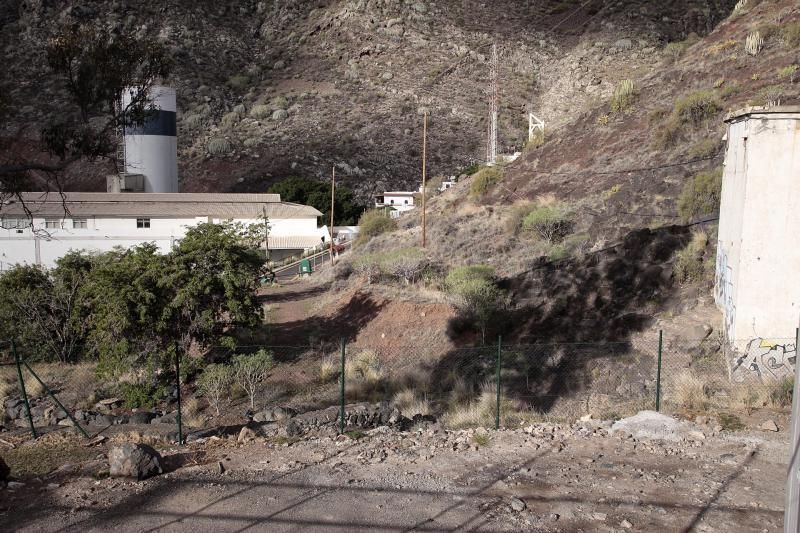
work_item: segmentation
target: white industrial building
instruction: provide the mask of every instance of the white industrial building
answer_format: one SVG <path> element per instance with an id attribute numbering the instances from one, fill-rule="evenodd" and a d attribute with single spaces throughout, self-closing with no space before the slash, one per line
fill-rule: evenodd
<path id="1" fill-rule="evenodd" d="M 792 375 L 796 357 L 796 348 L 793 338 L 800 319 L 800 212 L 800 105 L 766 108 L 748 108 L 728 116 L 727 147 L 723 177 L 716 265 L 715 300 L 723 314 L 724 335 L 731 358 L 732 377 L 740 380 L 752 374 L 761 378 Z"/>
<path id="2" fill-rule="evenodd" d="M 107 251 L 119 246 L 125 248 L 152 241 L 163 252 L 168 252 L 185 234 L 189 227 L 204 222 L 232 221 L 247 224 L 263 223 L 265 214 L 269 220 L 269 238 L 270 258 L 275 261 L 315 248 L 330 238 L 327 228 L 317 228 L 317 221 L 321 213 L 313 207 L 283 202 L 278 194 L 155 193 L 99 193 L 67 192 L 62 195 L 55 193 L 23 193 L 24 206 L 19 202 L 8 203 L 0 209 L 2 216 L 0 232 L 0 270 L 16 264 L 35 264 L 49 267 L 70 250 Z M 32 220 L 27 216 L 26 209 L 30 211 Z"/>

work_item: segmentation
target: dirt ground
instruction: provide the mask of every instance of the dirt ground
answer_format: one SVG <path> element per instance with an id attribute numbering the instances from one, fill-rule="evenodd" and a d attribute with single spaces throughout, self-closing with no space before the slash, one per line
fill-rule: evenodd
<path id="1" fill-rule="evenodd" d="M 190 446 L 162 450 L 169 473 L 140 482 L 106 478 L 102 472 L 108 465 L 101 459 L 63 467 L 51 475 L 21 480 L 25 484 L 0 491 L 0 531 L 92 531 L 116 529 L 123 531 L 516 531 L 781 531 L 787 451 L 785 420 L 779 420 L 782 432 L 715 432 L 703 426 L 696 438 L 674 442 L 641 440 L 622 433 L 609 434 L 608 424 L 591 422 L 562 426 L 544 424 L 511 431 L 445 431 L 433 426 L 400 433 L 383 427 L 363 434 L 337 435 L 332 429 L 297 441 L 260 439 L 238 444 L 235 438 L 208 441 Z"/>

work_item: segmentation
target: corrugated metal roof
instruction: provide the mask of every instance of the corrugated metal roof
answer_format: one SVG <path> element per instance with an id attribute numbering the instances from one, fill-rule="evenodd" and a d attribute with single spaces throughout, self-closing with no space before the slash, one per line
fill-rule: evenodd
<path id="1" fill-rule="evenodd" d="M 320 235 L 310 235 L 306 236 L 269 236 L 269 245 L 270 249 L 304 249 L 312 248 L 322 243 Z"/>
<path id="2" fill-rule="evenodd" d="M 260 218 L 266 208 L 267 217 L 276 218 L 304 218 L 322 216 L 314 207 L 280 201 L 279 194 L 174 193 L 97 193 L 69 192 L 62 195 L 55 193 L 22 193 L 23 200 L 34 216 L 45 217 L 52 216 L 65 217 L 65 206 L 69 216 L 112 216 L 185 217 L 241 218 Z M 25 215 L 22 205 L 17 202 L 2 206 L 2 214 L 7 215 Z"/>

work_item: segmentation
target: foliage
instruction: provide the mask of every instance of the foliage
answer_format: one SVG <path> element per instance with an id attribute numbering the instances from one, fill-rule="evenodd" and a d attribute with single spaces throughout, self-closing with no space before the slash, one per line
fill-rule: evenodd
<path id="1" fill-rule="evenodd" d="M 691 240 L 686 247 L 676 253 L 676 258 L 673 270 L 676 280 L 680 283 L 688 283 L 701 281 L 705 276 L 706 272 L 706 268 L 703 260 L 703 256 L 708 243 L 708 236 L 703 231 L 693 232 Z"/>
<path id="2" fill-rule="evenodd" d="M 605 126 L 609 124 L 609 122 L 610 118 L 608 114 L 604 113 L 597 117 L 596 122 L 598 125 Z"/>
<path id="3" fill-rule="evenodd" d="M 362 382 L 371 385 L 377 384 L 383 376 L 383 371 L 380 359 L 377 353 L 371 350 L 363 350 L 357 354 L 345 363 L 345 374 L 347 380 Z"/>
<path id="4" fill-rule="evenodd" d="M 268 118 L 271 116 L 272 112 L 271 108 L 267 105 L 260 104 L 252 107 L 250 111 L 250 115 L 254 118 L 260 120 Z"/>
<path id="5" fill-rule="evenodd" d="M 793 22 L 795 23 L 788 24 L 783 28 L 782 35 L 783 39 L 787 46 L 794 48 L 800 46 L 800 22 Z"/>
<path id="6" fill-rule="evenodd" d="M 207 149 L 210 154 L 216 156 L 224 155 L 228 154 L 232 150 L 232 146 L 229 140 L 225 138 L 221 137 L 216 137 L 209 140 L 207 144 Z"/>
<path id="7" fill-rule="evenodd" d="M 629 79 L 626 79 L 619 82 L 614 91 L 610 104 L 611 110 L 614 112 L 623 112 L 631 108 L 637 97 L 637 92 L 633 81 Z"/>
<path id="8" fill-rule="evenodd" d="M 287 98 L 283 96 L 277 96 L 272 100 L 272 104 L 274 108 L 278 109 L 282 109 L 284 110 L 288 108 L 289 106 Z"/>
<path id="9" fill-rule="evenodd" d="M 377 280 L 381 273 L 380 262 L 378 254 L 362 254 L 354 259 L 352 263 L 353 271 L 367 278 L 367 283 L 370 284 Z"/>
<path id="10" fill-rule="evenodd" d="M 313 206 L 323 213 L 322 224 L 330 224 L 331 194 L 331 185 L 327 182 L 297 177 L 289 177 L 271 186 L 268 192 L 280 194 L 282 201 L 297 203 Z M 363 206 L 357 202 L 351 189 L 338 183 L 335 187 L 334 200 L 334 225 L 354 225 L 363 211 Z"/>
<path id="11" fill-rule="evenodd" d="M 123 383 L 120 385 L 121 391 L 121 395 L 127 408 L 137 408 L 152 409 L 165 395 L 165 388 L 143 383 Z"/>
<path id="12" fill-rule="evenodd" d="M 0 338 L 14 338 L 29 359 L 40 359 L 50 361 L 75 362 L 81 353 L 88 323 L 87 317 L 83 312 L 83 300 L 80 290 L 92 266 L 91 258 L 78 252 L 71 252 L 57 261 L 56 267 L 49 271 L 36 266 L 20 265 L 0 275 Z"/>
<path id="13" fill-rule="evenodd" d="M 233 366 L 235 378 L 238 384 L 247 394 L 250 400 L 250 405 L 251 409 L 255 409 L 255 396 L 258 385 L 266 378 L 267 374 L 274 364 L 272 353 L 263 349 L 251 354 L 243 354 L 235 356 L 233 360 Z"/>
<path id="14" fill-rule="evenodd" d="M 720 94 L 720 98 L 727 99 L 736 94 L 740 91 L 740 86 L 736 83 L 730 83 L 721 88 Z"/>
<path id="15" fill-rule="evenodd" d="M 483 167 L 480 163 L 474 163 L 462 169 L 461 174 L 465 175 L 470 176 L 474 174 Z"/>
<path id="16" fill-rule="evenodd" d="M 445 281 L 445 287 L 453 305 L 463 315 L 477 324 L 481 332 L 482 340 L 485 344 L 486 333 L 489 322 L 503 306 L 504 296 L 494 281 L 494 270 L 488 266 L 465 266 L 454 268 L 449 272 Z"/>
<path id="17" fill-rule="evenodd" d="M 185 127 L 190 130 L 196 129 L 202 126 L 204 121 L 204 116 L 200 114 L 190 114 L 183 117 L 182 122 Z"/>
<path id="18" fill-rule="evenodd" d="M 675 103 L 674 114 L 682 123 L 690 123 L 696 126 L 700 125 L 704 121 L 713 117 L 722 109 L 716 97 L 712 91 L 699 90 L 691 93 L 681 98 Z"/>
<path id="19" fill-rule="evenodd" d="M 502 172 L 496 167 L 492 167 L 484 166 L 471 176 L 470 193 L 473 198 L 478 198 L 484 195 L 495 184 L 502 178 Z"/>
<path id="20" fill-rule="evenodd" d="M 675 116 L 671 116 L 666 122 L 656 129 L 654 143 L 655 147 L 663 150 L 668 149 L 674 146 L 680 138 L 682 126 L 680 121 Z"/>
<path id="21" fill-rule="evenodd" d="M 750 55 L 755 56 L 759 54 L 763 48 L 764 44 L 764 39 L 758 31 L 756 31 L 747 35 L 745 46 L 745 51 Z"/>
<path id="22" fill-rule="evenodd" d="M 359 233 L 355 244 L 361 244 L 366 242 L 372 238 L 387 232 L 394 231 L 397 227 L 396 221 L 390 218 L 383 210 L 373 209 L 364 212 L 359 219 L 358 223 L 359 229 Z"/>
<path id="23" fill-rule="evenodd" d="M 712 213 L 719 209 L 722 183 L 722 168 L 713 170 L 697 172 L 685 185 L 678 200 L 678 208 L 679 214 L 684 221 L 688 222 L 699 216 Z"/>
<path id="24" fill-rule="evenodd" d="M 789 78 L 790 83 L 794 83 L 795 79 L 797 75 L 798 68 L 800 68 L 797 64 L 794 64 L 778 69 L 778 78 L 783 79 Z"/>
<path id="25" fill-rule="evenodd" d="M 771 85 L 761 88 L 749 101 L 749 105 L 773 107 L 780 105 L 784 97 L 785 91 L 784 85 Z"/>
<path id="26" fill-rule="evenodd" d="M 241 115 L 234 111 L 224 114 L 221 121 L 222 125 L 229 128 L 237 124 L 241 119 Z"/>
<path id="27" fill-rule="evenodd" d="M 691 158 L 705 158 L 710 157 L 717 153 L 721 147 L 719 139 L 709 138 L 695 144 L 690 150 L 689 154 Z"/>
<path id="28" fill-rule="evenodd" d="M 225 393 L 229 390 L 234 378 L 233 368 L 229 366 L 221 364 L 211 364 L 206 367 L 198 379 L 198 390 L 208 401 L 210 406 L 214 408 L 217 416 L 220 416 L 220 403 Z"/>
<path id="29" fill-rule="evenodd" d="M 427 259 L 423 251 L 417 248 L 405 248 L 384 253 L 380 259 L 380 268 L 383 273 L 403 280 L 406 285 L 416 281 L 427 265 Z"/>
<path id="30" fill-rule="evenodd" d="M 563 240 L 568 234 L 572 232 L 574 225 L 574 216 L 562 206 L 558 205 L 553 206 L 542 206 L 535 209 L 525 216 L 522 222 L 522 228 L 526 231 L 531 232 L 539 238 L 550 243 L 557 243 Z"/>
<path id="31" fill-rule="evenodd" d="M 688 41 L 680 41 L 678 42 L 670 42 L 665 46 L 664 51 L 665 55 L 669 57 L 674 60 L 676 60 L 683 55 L 690 45 Z"/>

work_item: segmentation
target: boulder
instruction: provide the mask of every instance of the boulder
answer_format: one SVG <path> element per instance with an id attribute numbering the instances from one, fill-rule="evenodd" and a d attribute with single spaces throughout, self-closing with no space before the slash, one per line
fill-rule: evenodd
<path id="1" fill-rule="evenodd" d="M 611 429 L 611 434 L 619 432 L 631 435 L 636 438 L 670 441 L 696 440 L 696 428 L 693 424 L 677 420 L 669 416 L 653 411 L 640 411 L 637 415 L 620 420 L 614 423 Z"/>
<path id="2" fill-rule="evenodd" d="M 132 413 L 129 417 L 129 423 L 134 424 L 150 424 L 156 415 L 150 412 L 138 412 Z"/>
<path id="3" fill-rule="evenodd" d="M 776 432 L 780 431 L 777 425 L 772 419 L 765 421 L 759 428 L 765 431 Z"/>
<path id="4" fill-rule="evenodd" d="M 110 450 L 108 455 L 110 467 L 109 472 L 112 477 L 128 477 L 140 480 L 163 473 L 162 459 L 159 453 L 149 446 L 142 444 L 127 443 L 114 447 Z"/>
<path id="5" fill-rule="evenodd" d="M 520 512 L 525 510 L 526 509 L 526 505 L 524 501 L 518 498 L 514 497 L 515 498 L 511 498 L 510 505 L 512 509 L 516 512 Z"/>
<path id="6" fill-rule="evenodd" d="M 272 120 L 280 121 L 284 120 L 289 117 L 288 116 L 288 111 L 287 111 L 283 109 L 278 109 L 273 112 L 272 117 L 271 115 Z"/>
<path id="7" fill-rule="evenodd" d="M 150 423 L 153 424 L 177 424 L 177 411 L 166 414 L 162 416 L 153 418 Z"/>

